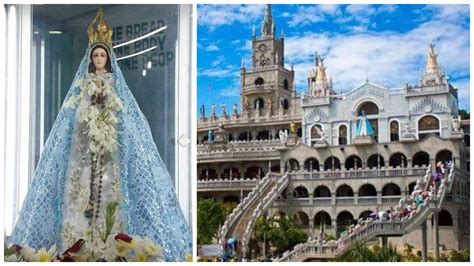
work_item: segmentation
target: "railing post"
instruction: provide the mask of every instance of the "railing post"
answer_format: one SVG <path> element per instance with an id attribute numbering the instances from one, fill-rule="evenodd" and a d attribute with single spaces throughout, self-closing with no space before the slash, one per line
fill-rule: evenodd
<path id="1" fill-rule="evenodd" d="M 427 244 L 427 220 L 424 220 L 422 223 L 422 260 L 423 262 L 427 262 L 428 257 Z"/>
<path id="2" fill-rule="evenodd" d="M 433 213 L 434 227 L 434 236 L 435 256 L 435 260 L 438 261 L 439 261 L 439 224 L 438 226 L 439 219 L 438 212 L 436 209 Z"/>
<path id="3" fill-rule="evenodd" d="M 382 248 L 385 252 L 388 248 L 388 236 L 382 236 Z"/>

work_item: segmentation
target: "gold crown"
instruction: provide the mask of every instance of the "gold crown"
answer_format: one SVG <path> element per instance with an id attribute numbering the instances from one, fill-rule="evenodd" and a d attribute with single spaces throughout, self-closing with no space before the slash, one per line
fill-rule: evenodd
<path id="1" fill-rule="evenodd" d="M 99 7 L 97 14 L 93 20 L 88 27 L 87 32 L 89 40 L 89 46 L 90 46 L 96 43 L 104 43 L 110 47 L 108 48 L 112 48 L 112 36 L 113 32 L 112 28 L 108 25 L 104 18 L 103 9 Z M 94 26 L 97 21 L 97 31 L 94 31 Z"/>

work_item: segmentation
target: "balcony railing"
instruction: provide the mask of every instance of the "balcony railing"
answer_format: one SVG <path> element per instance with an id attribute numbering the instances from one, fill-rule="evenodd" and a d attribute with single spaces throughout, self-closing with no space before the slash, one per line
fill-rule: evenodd
<path id="1" fill-rule="evenodd" d="M 385 204 L 397 204 L 401 198 L 401 195 L 396 195 L 394 196 L 382 196 L 382 203 Z"/>
<path id="2" fill-rule="evenodd" d="M 316 179 L 328 179 L 351 178 L 371 178 L 404 176 L 418 176 L 423 175 L 426 170 L 427 166 L 423 166 L 419 167 L 399 168 L 378 168 L 368 169 L 368 168 L 353 170 L 354 169 L 346 170 L 337 170 L 319 171 L 321 172 L 315 171 L 311 172 L 307 171 L 290 172 L 289 174 L 291 180 Z"/>
<path id="3" fill-rule="evenodd" d="M 426 94 L 442 93 L 446 93 L 449 92 L 449 87 L 446 85 L 439 85 L 437 86 L 425 86 L 407 87 L 406 90 L 406 95 L 409 96 L 419 95 Z"/>
<path id="4" fill-rule="evenodd" d="M 256 116 L 256 114 L 252 111 L 249 115 L 249 117 L 245 117 L 241 114 L 237 117 L 233 117 L 231 114 L 226 117 L 218 117 L 214 120 L 212 120 L 208 117 L 204 118 L 205 119 L 200 118 L 197 126 L 198 130 L 206 130 L 209 128 L 215 128 L 219 126 L 222 121 L 226 127 L 232 127 L 232 125 L 237 125 L 241 126 L 245 124 L 251 124 L 257 121 L 260 123 L 267 122 L 289 122 L 297 120 L 301 120 L 301 115 L 300 111 L 292 110 L 291 109 L 285 110 L 283 108 L 283 113 L 281 116 L 278 109 L 274 111 L 272 116 L 267 116 L 267 110 L 262 110 L 260 116 Z"/>
<path id="5" fill-rule="evenodd" d="M 377 204 L 377 196 L 372 196 L 360 197 L 359 195 L 358 202 L 360 204 Z"/>
<path id="6" fill-rule="evenodd" d="M 331 205 L 331 197 L 315 197 L 313 200 L 313 204 L 316 205 Z"/>
<path id="7" fill-rule="evenodd" d="M 201 189 L 208 188 L 233 188 L 231 187 L 239 188 L 243 188 L 252 189 L 257 184 L 259 180 L 257 179 L 238 179 L 230 180 L 216 179 L 214 180 L 198 180 L 197 185 L 198 189 L 201 188 Z"/>
<path id="8" fill-rule="evenodd" d="M 348 205 L 353 205 L 354 203 L 354 197 L 336 197 L 336 204 L 341 205 L 343 204 Z"/>

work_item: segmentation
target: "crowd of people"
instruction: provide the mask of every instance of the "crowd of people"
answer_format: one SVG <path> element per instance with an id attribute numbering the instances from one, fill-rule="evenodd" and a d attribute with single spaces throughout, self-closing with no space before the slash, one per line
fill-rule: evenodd
<path id="1" fill-rule="evenodd" d="M 378 221 L 384 222 L 389 221 L 404 221 L 411 218 L 420 211 L 422 205 L 426 203 L 427 199 L 439 197 L 440 187 L 444 185 L 443 181 L 453 166 L 452 160 L 446 163 L 440 161 L 436 163 L 435 171 L 428 180 L 428 184 L 420 179 L 416 183 L 413 190 L 409 196 L 401 198 L 397 206 L 381 210 L 377 207 L 367 218 L 360 218 L 356 224 L 350 225 L 348 229 L 342 232 L 338 240 L 326 241 L 322 239 L 318 242 L 328 246 L 344 246 L 351 237 L 364 230 L 368 225 Z"/>

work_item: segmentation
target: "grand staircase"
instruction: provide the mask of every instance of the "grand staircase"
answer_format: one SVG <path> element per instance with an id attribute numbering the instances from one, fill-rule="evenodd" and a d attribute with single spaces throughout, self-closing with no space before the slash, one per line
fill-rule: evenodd
<path id="1" fill-rule="evenodd" d="M 245 255 L 250 237 L 253 231 L 257 217 L 261 216 L 272 204 L 275 199 L 280 195 L 287 186 L 289 182 L 289 177 L 288 173 L 282 176 L 275 173 L 269 173 L 263 178 L 233 211 L 229 216 L 219 232 L 219 239 L 221 244 L 223 245 L 225 240 L 232 237 L 240 241 L 241 245 L 241 253 Z"/>
<path id="2" fill-rule="evenodd" d="M 436 194 L 432 194 L 427 200 L 414 211 L 411 212 L 408 218 L 400 221 L 379 221 L 371 220 L 366 222 L 364 226 L 356 229 L 351 234 L 342 236 L 336 241 L 328 242 L 324 244 L 313 241 L 309 241 L 295 246 L 293 250 L 285 252 L 282 257 L 276 260 L 282 262 L 316 260 L 324 260 L 333 259 L 341 255 L 351 247 L 357 243 L 362 244 L 370 240 L 375 237 L 382 236 L 399 236 L 407 234 L 414 230 L 425 221 L 432 212 L 439 211 L 447 192 L 450 192 L 453 184 L 454 172 L 454 166 L 449 171 L 447 178 L 443 178 Z M 431 166 L 429 166 L 425 174 L 417 183 L 421 184 L 426 190 L 430 188 L 431 180 Z M 399 207 L 408 200 L 408 195 L 400 200 Z"/>

